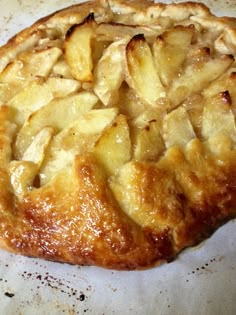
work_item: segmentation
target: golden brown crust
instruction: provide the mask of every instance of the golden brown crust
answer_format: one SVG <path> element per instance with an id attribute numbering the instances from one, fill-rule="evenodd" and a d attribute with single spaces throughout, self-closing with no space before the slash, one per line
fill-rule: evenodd
<path id="1" fill-rule="evenodd" d="M 98 167 L 91 156 L 82 156 L 75 161 L 74 173 L 66 179 L 65 174 L 60 174 L 53 183 L 25 196 L 23 201 L 17 204 L 14 213 L 14 223 L 17 229 L 11 230 L 5 240 L 7 245 L 15 252 L 27 255 L 76 264 L 95 264 L 109 268 L 128 269 L 142 268 L 153 264 L 157 261 L 172 257 L 171 248 L 166 248 L 163 254 L 163 247 L 170 242 L 164 238 L 162 233 L 159 242 L 154 246 L 149 240 L 151 233 L 143 233 L 141 228 L 130 220 L 120 209 L 112 195 Z"/>
<path id="2" fill-rule="evenodd" d="M 73 264 L 86 264 L 118 269 L 140 269 L 150 267 L 172 259 L 183 249 L 199 242 L 207 237 L 224 222 L 236 217 L 236 140 L 235 123 L 236 103 L 234 59 L 236 55 L 236 20 L 232 18 L 217 18 L 202 4 L 190 2 L 166 5 L 161 3 L 155 4 L 149 1 L 101 0 L 76 5 L 49 15 L 15 36 L 4 46 L 0 48 L 0 150 L 0 247 L 15 253 Z M 72 36 L 71 27 L 75 30 L 81 26 L 92 32 L 101 25 L 99 36 L 103 35 L 105 22 L 118 27 L 124 23 L 130 33 L 125 37 L 117 30 L 114 49 L 118 59 L 114 73 L 121 71 L 119 86 L 109 90 L 109 96 L 91 81 L 75 80 L 67 68 L 59 68 L 59 61 L 68 48 Z M 155 55 L 155 46 L 151 53 L 145 37 L 151 42 L 157 38 L 157 49 L 161 49 L 159 45 L 167 45 L 172 29 L 176 32 L 184 32 L 187 45 L 192 45 L 189 54 L 185 50 L 180 52 L 178 73 L 172 67 L 168 78 L 160 71 L 160 78 L 155 87 L 162 96 L 153 102 L 152 95 L 136 89 L 141 86 L 132 73 L 133 55 L 139 52 L 136 43 L 141 43 L 147 53 Z M 79 113 L 73 112 L 57 121 L 46 109 L 39 111 L 43 107 L 51 107 L 59 116 L 61 95 L 53 80 L 64 75 L 70 87 L 62 93 L 73 97 L 79 91 L 78 97 L 85 97 L 83 115 L 74 119 L 70 117 Z M 18 63 L 30 63 L 28 54 L 47 53 L 53 65 L 49 70 L 46 66 L 40 73 L 32 67 L 26 69 L 26 74 L 18 68 Z M 37 102 L 22 106 L 21 119 L 17 116 L 20 102 L 27 103 L 18 92 L 43 90 L 44 103 L 39 106 Z M 178 86 L 177 76 L 184 82 L 197 75 L 205 66 L 210 77 L 199 77 L 199 87 L 192 86 L 189 93 L 183 84 Z M 23 146 L 27 141 L 39 149 L 38 156 L 31 156 L 32 148 L 21 151 L 18 146 L 21 140 Z M 17 71 L 27 83 L 17 82 L 11 71 Z M 210 117 L 222 117 L 222 122 L 214 128 Z M 96 121 L 96 132 L 91 130 L 86 121 Z M 86 104 L 90 102 L 95 111 L 86 113 Z M 96 120 L 99 111 L 104 111 L 104 121 Z M 60 163 L 64 166 L 55 173 L 50 171 Z M 108 58 L 109 50 L 104 50 L 102 62 Z M 83 20 L 92 13 L 89 26 Z M 139 26 L 146 36 L 135 33 Z M 117 101 L 117 90 L 121 95 L 122 102 Z M 125 143 L 122 150 L 118 148 L 120 142 Z M 56 41 L 57 50 L 50 50 Z M 114 159 L 114 171 L 109 163 Z M 72 63 L 68 52 L 67 64 Z M 92 61 L 102 58 L 97 54 Z M 92 74 L 96 76 L 97 64 Z M 53 102 L 58 102 L 58 112 Z M 29 126 L 36 129 L 31 133 Z M 124 64 L 121 58 L 128 58 Z M 112 139 L 118 139 L 114 146 Z M 108 38 L 103 48 L 108 46 Z M 103 155 L 104 149 L 108 158 Z M 35 120 L 39 125 L 33 125 Z"/>

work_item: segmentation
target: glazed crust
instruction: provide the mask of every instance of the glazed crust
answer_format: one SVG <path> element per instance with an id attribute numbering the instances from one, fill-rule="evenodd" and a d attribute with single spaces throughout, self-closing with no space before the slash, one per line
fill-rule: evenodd
<path id="1" fill-rule="evenodd" d="M 139 161 L 132 159 L 123 165 L 113 176 L 109 177 L 92 152 L 85 152 L 75 156 L 71 169 L 62 170 L 45 185 L 29 190 L 19 197 L 14 191 L 8 166 L 13 159 L 13 146 L 18 128 L 12 119 L 10 106 L 1 105 L 0 112 L 0 247 L 9 251 L 20 254 L 73 264 L 92 265 L 116 269 L 139 269 L 148 268 L 173 259 L 185 248 L 196 244 L 211 235 L 218 227 L 236 216 L 236 153 L 234 140 L 224 139 L 219 150 L 211 150 L 211 145 L 199 137 L 194 138 L 184 147 L 176 145 L 167 147 L 156 161 Z M 0 71 L 4 69 L 24 50 L 34 46 L 41 37 L 45 27 L 57 27 L 64 32 L 72 25 L 81 23 L 93 11 L 96 22 L 121 22 L 121 19 L 134 25 L 152 24 L 160 18 L 171 17 L 175 24 L 190 18 L 204 27 L 217 29 L 217 37 L 214 41 L 216 50 L 229 54 L 236 54 L 236 20 L 232 18 L 215 18 L 204 5 L 190 2 L 178 4 L 155 4 L 148 1 L 110 1 L 93 1 L 69 7 L 42 19 L 18 34 L 0 49 Z"/>

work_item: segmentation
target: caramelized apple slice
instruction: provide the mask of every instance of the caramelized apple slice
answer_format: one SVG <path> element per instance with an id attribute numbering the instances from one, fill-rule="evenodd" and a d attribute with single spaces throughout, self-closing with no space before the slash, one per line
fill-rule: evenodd
<path id="1" fill-rule="evenodd" d="M 33 186 L 34 180 L 38 172 L 38 166 L 34 163 L 30 161 L 16 161 L 14 160 L 10 162 L 9 167 L 10 178 L 12 187 L 14 190 L 15 195 L 20 199 L 22 198 L 24 194 L 33 189 Z"/>
<path id="2" fill-rule="evenodd" d="M 24 153 L 26 149 L 30 144 L 37 133 L 43 128 L 47 126 L 52 126 L 55 132 L 60 132 L 64 128 L 66 128 L 69 124 L 78 119 L 84 113 L 92 109 L 98 100 L 96 96 L 91 92 L 87 92 L 83 92 L 70 95 L 63 98 L 56 98 L 51 101 L 45 106 L 34 112 L 19 131 L 17 135 L 14 148 L 14 152 L 15 158 L 20 159 Z"/>
<path id="3" fill-rule="evenodd" d="M 158 99 L 166 95 L 165 90 L 163 86 L 157 73 L 151 50 L 143 35 L 136 35 L 131 39 L 126 48 L 127 74 L 127 82 L 136 92 L 138 96 L 152 106 L 156 106 L 156 103 Z"/>
<path id="4" fill-rule="evenodd" d="M 157 108 L 149 108 L 145 110 L 131 121 L 131 124 L 136 127 L 141 129 L 147 126 L 148 123 L 152 121 L 157 121 L 161 126 L 161 122 L 163 118 L 166 113 L 164 109 L 159 107 Z"/>
<path id="5" fill-rule="evenodd" d="M 65 97 L 70 94 L 74 92 L 78 91 L 81 86 L 80 82 L 77 81 L 73 79 L 62 78 L 56 77 L 49 77 L 45 82 L 45 83 L 51 91 L 53 95 L 54 98 L 59 97 Z"/>
<path id="6" fill-rule="evenodd" d="M 27 149 L 26 149 L 22 158 L 22 160 L 27 161 L 29 161 L 35 163 L 39 168 L 45 156 L 45 152 L 52 138 L 54 132 L 53 128 L 49 127 L 45 127 L 37 133 L 33 140 Z"/>
<path id="7" fill-rule="evenodd" d="M 133 156 L 135 160 L 142 161 L 154 161 L 158 159 L 158 158 L 164 150 L 164 143 L 161 134 L 162 120 L 165 114 L 164 110 L 161 108 L 149 108 L 135 118 L 130 121 L 131 129 L 131 138 L 133 145 Z"/>
<path id="8" fill-rule="evenodd" d="M 59 58 L 61 56 L 62 52 L 59 48 L 55 47 L 51 47 L 36 51 L 38 50 L 27 51 L 20 54 L 18 58 L 8 65 L 0 74 L 0 81 L 14 85 L 19 89 L 23 87 L 30 81 L 34 79 L 38 76 L 47 77 L 52 69 L 54 65 Z"/>
<path id="9" fill-rule="evenodd" d="M 37 110 L 45 105 L 55 97 L 62 95 L 66 95 L 71 93 L 77 90 L 81 86 L 77 81 L 57 78 L 50 78 L 45 82 L 41 77 L 29 83 L 24 89 L 23 89 L 12 98 L 7 104 L 13 109 L 14 113 L 14 120 L 17 125 L 22 126 L 28 118 L 32 112 Z"/>
<path id="10" fill-rule="evenodd" d="M 64 168 L 71 167 L 75 157 L 75 155 L 90 151 L 91 151 L 95 143 L 101 135 L 102 131 L 113 121 L 117 114 L 117 109 L 111 108 L 107 109 L 92 110 L 84 114 L 77 120 L 72 123 L 55 136 L 52 140 L 43 164 L 40 170 L 40 179 L 42 185 L 46 184 L 58 171 Z"/>
<path id="11" fill-rule="evenodd" d="M 156 161 L 161 154 L 163 153 L 164 149 L 164 145 L 162 137 L 160 131 L 160 124 L 155 120 L 151 120 L 146 126 L 138 131 L 136 136 L 136 140 L 134 144 L 134 159 L 140 161 Z"/>
<path id="12" fill-rule="evenodd" d="M 229 55 L 224 55 L 222 56 L 213 58 L 209 58 L 209 60 L 205 60 L 201 62 L 197 63 L 190 64 L 185 70 L 182 76 L 178 79 L 174 81 L 168 93 L 169 98 L 173 108 L 175 107 L 183 101 L 192 94 L 196 93 L 202 90 L 211 82 L 216 79 L 224 72 L 230 67 L 234 60 L 233 56 Z"/>
<path id="13" fill-rule="evenodd" d="M 9 169 L 11 181 L 15 194 L 20 198 L 22 196 L 28 191 L 33 189 L 33 185 L 34 181 L 42 162 L 44 159 L 47 148 L 52 138 L 53 133 L 53 129 L 49 127 L 46 127 L 39 132 L 35 137 L 30 146 L 27 148 L 21 161 L 12 160 L 9 166 Z"/>
<path id="14" fill-rule="evenodd" d="M 234 141 L 236 141 L 236 132 L 235 119 L 233 113 L 231 109 L 231 100 L 229 92 L 225 91 L 206 101 L 204 108 L 202 122 L 202 137 L 206 140 L 217 135 L 221 133 L 226 135 Z"/>
<path id="15" fill-rule="evenodd" d="M 96 25 L 93 14 L 90 14 L 84 21 L 83 23 L 74 25 L 69 29 L 66 35 L 66 39 L 64 45 L 64 52 L 65 58 L 69 66 L 71 72 L 74 78 L 80 81 L 91 82 L 93 77 L 92 72 L 93 67 L 92 56 L 92 40 L 94 32 Z"/>
<path id="16" fill-rule="evenodd" d="M 131 143 L 129 133 L 129 128 L 127 122 L 127 118 L 123 115 L 119 115 L 115 120 L 112 125 L 105 129 L 101 136 L 97 141 L 94 148 L 93 152 L 94 152 L 96 158 L 99 162 L 104 168 L 109 176 L 115 173 L 118 168 L 129 161 L 131 157 Z"/>
<path id="17" fill-rule="evenodd" d="M 97 95 L 103 103 L 105 105 L 115 104 L 117 102 L 119 93 L 119 89 L 124 79 L 124 66 L 125 46 L 128 41 L 127 37 L 113 43 L 105 50 L 103 55 L 99 61 L 95 69 L 94 74 L 94 90 Z"/>
<path id="18" fill-rule="evenodd" d="M 184 147 L 193 139 L 196 137 L 192 126 L 187 113 L 186 111 L 183 107 L 179 107 L 164 117 L 163 124 L 163 137 L 167 148 L 169 148 L 173 146 L 177 146 Z"/>
<path id="19" fill-rule="evenodd" d="M 236 115 L 236 88 L 235 90 L 236 82 L 236 68 L 231 68 L 233 69 L 229 69 L 228 73 L 225 74 L 220 77 L 216 80 L 211 83 L 207 88 L 203 90 L 202 94 L 207 98 L 209 98 L 215 96 L 220 93 L 224 91 L 228 91 L 230 95 L 232 102 L 232 109 L 234 113 L 235 117 Z"/>
<path id="20" fill-rule="evenodd" d="M 28 85 L 29 82 L 36 79 L 41 76 L 42 77 L 47 78 L 51 70 L 63 52 L 58 47 L 50 47 L 42 50 L 25 52 L 20 54 L 18 59 L 15 60 L 11 63 L 0 73 L 0 103 L 5 104 L 18 93 L 19 93 L 21 89 Z"/>
<path id="21" fill-rule="evenodd" d="M 118 40 L 120 40 L 128 36 L 132 37 L 138 34 L 143 34 L 147 40 L 148 41 L 153 41 L 155 37 L 161 33 L 162 32 L 161 28 L 156 26 L 156 25 L 151 26 L 143 25 L 129 25 L 117 23 L 113 22 L 114 23 L 100 23 L 97 28 L 96 33 L 99 41 L 100 40 L 114 42 Z"/>
<path id="22" fill-rule="evenodd" d="M 182 65 L 186 58 L 191 42 L 194 33 L 194 29 L 195 28 L 191 27 L 178 26 L 165 32 L 156 38 L 153 44 L 153 53 L 158 73 L 164 85 L 169 85 L 172 80 L 177 77 L 181 70 Z"/>

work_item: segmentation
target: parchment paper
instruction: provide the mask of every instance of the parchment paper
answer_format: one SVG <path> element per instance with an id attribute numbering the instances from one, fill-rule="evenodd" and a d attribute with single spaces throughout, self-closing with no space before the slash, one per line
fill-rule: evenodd
<path id="1" fill-rule="evenodd" d="M 236 221 L 231 221 L 220 229 L 209 239 L 197 247 L 187 250 L 179 255 L 178 259 L 171 263 L 146 271 L 119 272 L 93 267 L 81 267 L 55 263 L 13 255 L 0 250 L 0 315 L 29 315 L 48 314 L 52 315 L 69 314 L 84 314 L 109 315 L 113 314 L 162 315 L 236 315 Z M 43 1 L 17 0 L 0 0 L 0 45 L 21 29 L 29 25 L 39 18 L 54 11 L 79 1 L 47 0 Z M 209 5 L 215 14 L 236 16 L 236 0 L 226 1 L 212 1 L 203 1 Z"/>

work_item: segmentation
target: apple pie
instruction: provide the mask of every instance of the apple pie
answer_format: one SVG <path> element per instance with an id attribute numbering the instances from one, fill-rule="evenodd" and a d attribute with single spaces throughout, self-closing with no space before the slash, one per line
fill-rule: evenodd
<path id="1" fill-rule="evenodd" d="M 97 0 L 74 5 L 43 18 L 17 34 L 0 48 L 0 247 L 13 253 L 66 263 L 127 270 L 149 268 L 164 262 L 172 261 L 185 248 L 197 244 L 211 235 L 219 226 L 236 217 L 236 128 L 235 124 L 236 106 L 236 18 L 214 16 L 205 5 L 191 2 L 166 4 L 149 1 L 107 0 Z"/>

